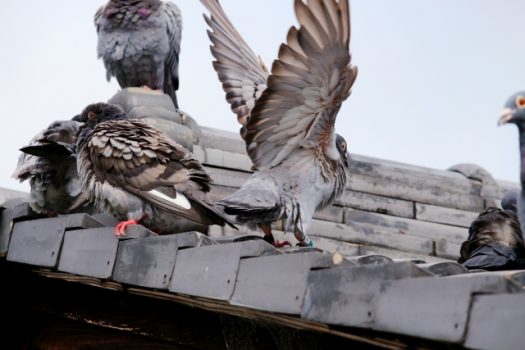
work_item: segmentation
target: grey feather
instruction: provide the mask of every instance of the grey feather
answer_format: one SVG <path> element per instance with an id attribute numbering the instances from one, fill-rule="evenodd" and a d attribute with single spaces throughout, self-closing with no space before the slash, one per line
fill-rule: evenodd
<path id="1" fill-rule="evenodd" d="M 23 150 L 25 152 L 20 155 L 17 167 L 12 176 L 22 182 L 28 180 L 30 185 L 30 196 L 29 205 L 38 214 L 59 214 L 68 212 L 69 208 L 81 193 L 80 179 L 76 168 L 75 145 L 80 123 L 70 120 L 53 122 L 49 127 L 37 134 Z"/>
<path id="2" fill-rule="evenodd" d="M 182 17 L 179 9 L 174 3 L 155 0 L 132 1 L 128 0 L 110 0 L 106 5 L 98 10 L 95 15 L 95 24 L 98 35 L 97 53 L 99 58 L 103 58 L 108 80 L 115 76 L 121 88 L 147 86 L 153 89 L 161 89 L 172 98 L 174 105 L 178 107 L 176 92 L 179 86 L 179 74 L 178 70 L 182 25 Z"/>
<path id="3" fill-rule="evenodd" d="M 176 233 L 183 229 L 205 231 L 207 225 L 215 224 L 222 225 L 230 223 L 218 209 L 206 198 L 211 186 L 211 180 L 199 162 L 193 158 L 190 152 L 169 138 L 165 133 L 142 121 L 129 119 L 122 109 L 114 105 L 99 103 L 87 106 L 81 115 L 86 122 L 81 130 L 78 142 L 78 170 L 84 191 L 95 206 L 122 221 L 135 220 L 160 233 Z M 117 227 L 116 234 L 123 234 L 125 230 Z"/>
<path id="4" fill-rule="evenodd" d="M 220 6 L 218 0 L 200 0 L 212 14 L 206 21 L 212 30 L 208 33 L 213 44 L 212 53 L 216 60 L 214 66 L 226 92 L 226 97 L 244 128 L 241 133 L 246 143 L 246 148 L 254 166 L 255 173 L 238 191 L 218 202 L 228 214 L 235 215 L 238 222 L 258 225 L 264 230 L 266 239 L 273 243 L 270 228 L 271 223 L 283 219 L 285 231 L 293 231 L 300 245 L 310 245 L 306 233 L 316 210 L 328 205 L 344 191 L 349 158 L 344 139 L 334 132 L 335 119 L 343 101 L 348 97 L 357 73 L 356 67 L 352 66 L 349 49 L 350 29 L 348 0 L 307 1 L 295 0 L 295 10 L 300 25 L 299 29 L 293 27 L 289 30 L 286 43 L 282 44 L 269 76 L 260 62 L 235 29 Z"/>
<path id="5" fill-rule="evenodd" d="M 518 127 L 519 137 L 520 163 L 520 177 L 521 189 L 520 193 L 517 197 L 517 210 L 522 232 L 525 232 L 525 91 L 520 91 L 510 96 L 505 103 L 498 121 L 498 125 L 509 124 L 507 123 L 514 124 Z"/>

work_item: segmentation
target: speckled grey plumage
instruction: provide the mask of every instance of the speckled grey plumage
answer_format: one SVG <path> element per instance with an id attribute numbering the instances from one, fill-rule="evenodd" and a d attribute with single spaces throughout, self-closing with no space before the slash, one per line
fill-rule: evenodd
<path id="1" fill-rule="evenodd" d="M 122 88 L 146 86 L 153 89 L 161 89 L 171 97 L 176 107 L 178 107 L 176 94 L 179 84 L 179 75 L 178 70 L 182 23 L 182 18 L 179 8 L 172 2 L 156 0 L 110 0 L 107 4 L 99 9 L 95 15 L 95 23 L 98 35 L 98 42 L 97 49 L 98 57 L 103 59 L 107 74 L 108 81 L 114 75 Z"/>
<path id="2" fill-rule="evenodd" d="M 310 245 L 306 234 L 315 211 L 329 204 L 345 190 L 348 157 L 346 141 L 334 131 L 335 119 L 343 101 L 348 97 L 358 69 L 350 63 L 349 43 L 350 37 L 349 6 L 347 0 L 307 1 L 295 0 L 294 5 L 300 27 L 289 29 L 286 43 L 281 45 L 278 58 L 274 62 L 270 73 L 241 37 L 229 20 L 217 0 L 200 0 L 212 15 L 206 21 L 211 29 L 208 33 L 213 44 L 211 50 L 215 60 L 213 64 L 226 93 L 226 97 L 242 126 L 241 135 L 245 139 L 247 152 L 253 162 L 254 174 L 238 191 L 218 202 L 225 207 L 225 212 L 235 216 L 239 222 L 259 226 L 265 231 L 265 237 L 271 242 L 270 224 L 283 218 L 285 231 L 293 231 L 300 245 Z"/>
<path id="3" fill-rule="evenodd" d="M 211 188 L 211 179 L 198 161 L 194 159 L 189 151 L 172 140 L 163 132 L 142 121 L 129 119 L 120 107 L 104 103 L 88 105 L 81 114 L 81 120 L 85 122 L 78 139 L 78 170 L 84 192 L 95 206 L 122 221 L 130 220 L 138 222 L 159 233 L 174 233 L 188 230 L 188 220 L 198 224 L 202 227 L 213 224 L 223 225 L 229 223 L 206 197 Z M 126 228 L 116 227 L 116 234 L 123 234 Z"/>
<path id="4" fill-rule="evenodd" d="M 81 188 L 76 166 L 75 147 L 78 129 L 81 124 L 72 120 L 53 122 L 50 126 L 36 135 L 25 148 L 21 148 L 24 152 L 20 155 L 17 167 L 12 176 L 22 182 L 28 180 L 30 185 L 30 194 L 29 205 L 38 214 L 55 214 L 66 213 L 80 193 Z"/>

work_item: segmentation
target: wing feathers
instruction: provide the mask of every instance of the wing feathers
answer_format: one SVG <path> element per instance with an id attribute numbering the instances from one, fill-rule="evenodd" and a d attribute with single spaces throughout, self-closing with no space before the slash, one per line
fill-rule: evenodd
<path id="1" fill-rule="evenodd" d="M 278 58 L 272 66 L 272 72 L 268 80 L 268 87 L 263 93 L 253 109 L 246 127 L 246 139 L 248 152 L 256 167 L 260 169 L 275 166 L 291 155 L 300 147 L 310 148 L 317 154 L 320 149 L 325 155 L 333 156 L 333 138 L 335 118 L 343 100 L 348 97 L 357 72 L 350 64 L 349 41 L 350 32 L 348 6 L 348 0 L 310 0 L 305 3 L 301 0 L 295 0 L 296 15 L 300 25 L 299 29 L 292 27 L 288 32 L 286 44 L 281 45 Z"/>
<path id="2" fill-rule="evenodd" d="M 266 82 L 269 73 L 260 59 L 249 47 L 231 23 L 221 7 L 217 0 L 200 0 L 210 13 L 211 17 L 204 16 L 206 22 L 211 29 L 207 34 L 213 44 L 210 48 L 215 59 L 213 65 L 223 86 L 227 100 L 241 125 L 245 126 L 248 117 L 257 100 L 266 88 Z"/>

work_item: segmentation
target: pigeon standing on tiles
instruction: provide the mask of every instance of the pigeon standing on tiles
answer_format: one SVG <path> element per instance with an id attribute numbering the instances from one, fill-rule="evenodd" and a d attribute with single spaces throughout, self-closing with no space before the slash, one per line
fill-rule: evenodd
<path id="1" fill-rule="evenodd" d="M 210 190 L 212 181 L 199 162 L 193 158 L 190 152 L 170 139 L 167 135 L 142 121 L 129 119 L 122 109 L 114 105 L 103 103 L 88 105 L 81 114 L 81 121 L 85 122 L 81 128 L 77 144 L 78 152 L 78 170 L 82 183 L 83 190 L 96 207 L 122 220 L 115 229 L 115 235 L 123 235 L 129 225 L 140 223 L 159 233 L 172 233 L 183 218 L 203 225 L 217 224 L 222 225 L 228 222 L 223 216 L 207 199 L 207 194 Z"/>
<path id="2" fill-rule="evenodd" d="M 182 23 L 180 10 L 174 3 L 157 0 L 110 0 L 107 4 L 99 9 L 95 15 L 95 24 L 98 35 L 98 44 L 97 49 L 98 57 L 103 59 L 107 74 L 108 82 L 113 75 L 122 88 L 133 87 L 147 87 L 155 90 L 160 89 L 171 97 L 176 108 L 178 108 L 176 94 L 179 84 L 179 75 L 178 70 Z"/>
<path id="3" fill-rule="evenodd" d="M 350 34 L 349 5 L 347 0 L 310 0 L 306 2 L 295 0 L 295 10 L 300 27 L 293 27 L 289 30 L 286 42 L 280 46 L 278 59 L 274 61 L 270 74 L 261 61 L 248 46 L 229 20 L 217 0 L 200 0 L 210 12 L 210 18 L 204 17 L 211 29 L 208 33 L 213 44 L 211 51 L 215 59 L 213 64 L 226 93 L 226 98 L 242 126 L 241 135 L 245 141 L 248 154 L 253 163 L 254 174 L 238 191 L 218 202 L 228 214 L 234 215 L 239 223 L 255 224 L 263 230 L 265 240 L 279 247 L 289 242 L 275 242 L 271 230 L 271 223 L 283 219 L 285 230 L 294 232 L 299 246 L 311 246 L 312 242 L 306 235 L 315 211 L 330 204 L 344 191 L 349 158 L 346 141 L 334 131 L 335 119 L 343 101 L 348 97 L 357 74 L 357 68 L 351 65 L 349 46 Z"/>
<path id="4" fill-rule="evenodd" d="M 509 123 L 515 124 L 518 128 L 519 137 L 520 157 L 521 161 L 520 166 L 520 174 L 521 190 L 518 196 L 517 201 L 518 216 L 521 224 L 521 231 L 525 233 L 525 90 L 512 95 L 506 102 L 499 118 L 498 125 Z"/>
<path id="5" fill-rule="evenodd" d="M 502 209 L 491 207 L 483 211 L 472 223 L 469 229 L 469 235 L 468 240 L 462 243 L 460 253 L 461 256 L 458 262 L 463 263 L 468 269 L 476 269 L 499 270 L 517 268 L 525 268 L 525 246 L 517 215 L 515 211 L 511 209 Z"/>
<path id="6" fill-rule="evenodd" d="M 39 214 L 46 214 L 50 216 L 66 213 L 81 192 L 80 180 L 77 172 L 75 150 L 78 130 L 81 124 L 73 119 L 63 121 L 55 121 L 32 139 L 29 145 L 21 149 L 22 153 L 19 158 L 18 165 L 12 176 L 21 181 L 29 180 L 30 186 L 30 195 L 29 204 L 33 211 Z"/>

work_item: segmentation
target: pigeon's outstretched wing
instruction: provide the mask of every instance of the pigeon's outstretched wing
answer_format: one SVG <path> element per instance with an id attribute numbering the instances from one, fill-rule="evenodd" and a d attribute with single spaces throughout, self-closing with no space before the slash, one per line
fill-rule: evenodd
<path id="1" fill-rule="evenodd" d="M 242 39 L 222 10 L 217 0 L 201 0 L 212 15 L 207 21 L 211 28 L 210 37 L 214 45 L 210 48 L 216 60 L 214 65 L 232 108 L 245 128 L 244 136 L 248 153 L 257 169 L 264 169 L 278 165 L 298 148 L 308 148 L 335 161 L 340 157 L 335 145 L 334 122 L 342 102 L 348 97 L 358 69 L 350 64 L 351 56 L 349 52 L 350 28 L 348 0 L 309 0 L 306 4 L 301 0 L 295 0 L 295 10 L 301 28 L 293 27 L 289 30 L 286 43 L 281 45 L 278 58 L 273 64 L 271 74 L 265 79 L 267 74 L 259 60 Z"/>
<path id="2" fill-rule="evenodd" d="M 339 159 L 339 154 L 336 148 L 334 127 L 335 119 L 343 101 L 349 96 L 351 88 L 357 74 L 357 68 L 350 64 L 351 56 L 349 50 L 350 29 L 348 0 L 309 0 L 307 5 L 301 0 L 295 0 L 295 10 L 300 26 L 299 30 L 293 27 L 288 32 L 287 43 L 281 45 L 278 58 L 273 64 L 268 86 L 252 111 L 246 127 L 246 141 L 248 153 L 255 166 L 260 169 L 268 168 L 278 165 L 300 147 L 311 149 L 318 154 L 333 160 Z"/>
<path id="3" fill-rule="evenodd" d="M 232 111 L 237 115 L 238 122 L 244 127 L 251 110 L 255 107 L 255 102 L 266 88 L 269 72 L 261 60 L 249 47 L 227 17 L 217 0 L 200 0 L 210 13 L 210 17 L 205 19 L 211 29 L 208 33 L 210 39 L 213 44 L 210 48 L 215 60 L 213 64 L 226 94 L 226 99 L 230 103 Z"/>
<path id="4" fill-rule="evenodd" d="M 211 180 L 199 162 L 191 157 L 191 153 L 173 141 L 163 133 L 147 124 L 138 120 L 116 120 L 102 123 L 96 126 L 90 138 L 87 142 L 87 151 L 81 150 L 79 157 L 79 168 L 81 174 L 86 174 L 87 179 L 95 176 L 100 183 L 106 181 L 113 186 L 128 192 L 157 207 L 164 210 L 202 224 L 222 224 L 226 223 L 219 212 L 211 205 L 205 202 L 202 194 L 209 191 L 211 187 Z"/>

